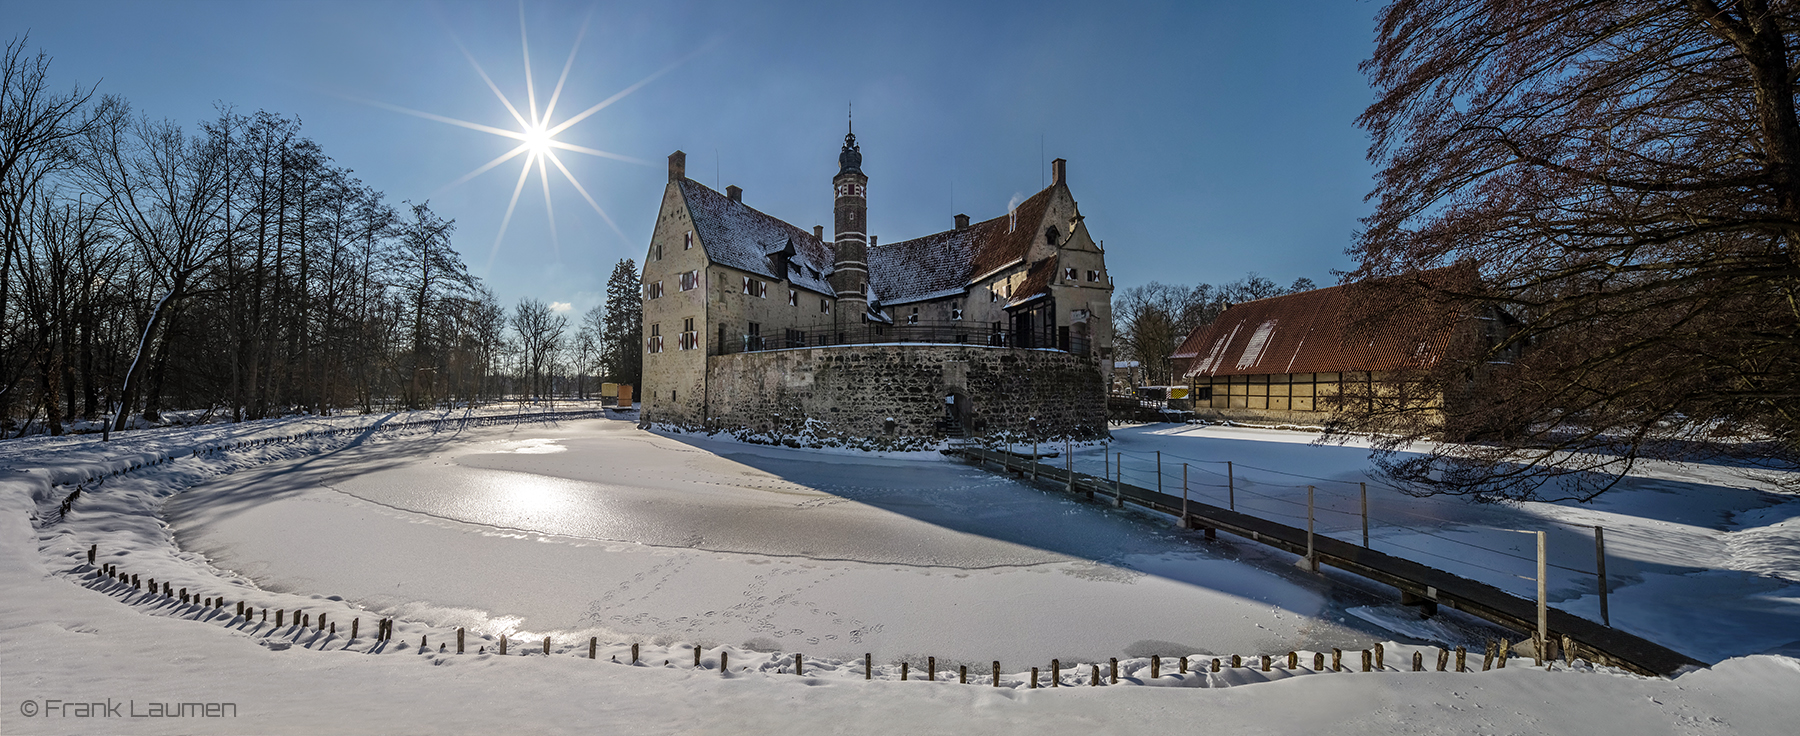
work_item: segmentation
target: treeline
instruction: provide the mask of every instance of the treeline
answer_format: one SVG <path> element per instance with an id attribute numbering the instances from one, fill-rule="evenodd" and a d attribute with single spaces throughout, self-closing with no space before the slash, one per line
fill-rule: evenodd
<path id="1" fill-rule="evenodd" d="M 1319 288 L 1311 279 L 1302 276 L 1285 288 L 1253 271 L 1237 281 L 1217 286 L 1206 283 L 1191 286 L 1154 282 L 1125 289 L 1114 297 L 1113 312 L 1117 343 L 1122 359 L 1140 361 L 1146 385 L 1170 385 L 1178 382 L 1170 356 L 1196 327 L 1212 323 L 1229 305 Z"/>
<path id="2" fill-rule="evenodd" d="M 35 425 L 55 435 L 79 419 L 124 428 L 134 416 L 155 423 L 170 408 L 205 409 L 238 421 L 288 413 L 473 404 L 506 396 L 585 392 L 596 378 L 636 383 L 637 282 L 633 263 L 622 261 L 613 275 L 629 274 L 628 298 L 584 315 L 571 330 L 568 317 L 531 298 L 509 312 L 467 268 L 453 246 L 454 222 L 434 213 L 427 202 L 392 203 L 303 135 L 299 119 L 263 111 L 247 116 L 227 107 L 193 129 L 135 114 L 124 100 L 77 88 L 62 93 L 51 88 L 46 54 L 29 55 L 20 37 L 0 57 L 0 304 L 0 421 L 16 435 Z"/>

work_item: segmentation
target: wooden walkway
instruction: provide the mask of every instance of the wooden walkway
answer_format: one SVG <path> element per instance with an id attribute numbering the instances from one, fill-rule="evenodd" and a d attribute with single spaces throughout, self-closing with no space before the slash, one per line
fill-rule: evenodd
<path id="1" fill-rule="evenodd" d="M 1491 585 L 1317 533 L 1311 537 L 1315 560 L 1400 590 L 1404 599 L 1447 606 L 1520 631 L 1535 632 L 1537 619 L 1536 601 L 1520 598 Z M 997 466 L 1015 474 L 1063 485 L 1067 490 L 1121 505 L 1127 502 L 1181 518 L 1185 506 L 1185 527 L 1224 531 L 1304 557 L 1308 546 L 1308 531 L 1208 504 L 1175 496 L 1078 472 L 1072 476 L 1062 467 L 1033 462 L 1027 457 L 969 446 L 959 449 L 965 459 L 983 466 Z M 1629 633 L 1552 608 L 1548 609 L 1548 629 L 1553 640 L 1565 636 L 1576 644 L 1575 656 L 1649 675 L 1670 676 L 1687 667 L 1703 667 L 1707 664 Z"/>

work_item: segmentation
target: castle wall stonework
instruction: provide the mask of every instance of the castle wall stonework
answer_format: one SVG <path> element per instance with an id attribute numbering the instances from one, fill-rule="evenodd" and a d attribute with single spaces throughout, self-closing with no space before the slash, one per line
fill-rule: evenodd
<path id="1" fill-rule="evenodd" d="M 1105 398 L 1099 365 L 1092 359 L 1055 351 L 964 346 L 907 344 L 843 346 L 745 353 L 708 357 L 707 431 L 723 431 L 751 439 L 794 445 L 845 445 L 870 449 L 915 449 L 931 446 L 942 437 L 939 422 L 947 417 L 946 396 L 963 397 L 971 432 L 1023 436 L 1029 419 L 1035 418 L 1036 435 L 1046 439 L 1099 437 L 1105 433 Z"/>

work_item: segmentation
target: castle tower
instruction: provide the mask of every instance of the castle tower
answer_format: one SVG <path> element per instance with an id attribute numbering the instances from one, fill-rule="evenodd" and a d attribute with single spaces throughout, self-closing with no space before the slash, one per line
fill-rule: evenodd
<path id="1" fill-rule="evenodd" d="M 835 195 L 834 210 L 835 217 L 834 270 L 829 279 L 838 300 L 833 322 L 840 325 L 859 322 L 867 310 L 868 296 L 867 236 L 866 219 L 866 177 L 860 169 L 862 158 L 852 127 L 847 134 L 840 155 L 840 170 L 833 178 Z"/>

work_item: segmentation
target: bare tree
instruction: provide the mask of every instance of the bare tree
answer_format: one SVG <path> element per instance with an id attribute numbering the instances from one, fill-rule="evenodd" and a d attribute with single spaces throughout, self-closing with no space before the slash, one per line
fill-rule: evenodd
<path id="1" fill-rule="evenodd" d="M 1738 1 L 1399 0 L 1381 11 L 1377 51 L 1364 65 L 1378 96 L 1358 121 L 1373 135 L 1370 158 L 1382 168 L 1373 197 L 1379 205 L 1350 254 L 1360 262 L 1350 281 L 1392 277 L 1368 299 L 1360 319 L 1402 330 L 1422 311 L 1476 318 L 1479 305 L 1497 305 L 1497 317 L 1446 344 L 1438 361 L 1416 372 L 1419 399 L 1443 396 L 1442 409 L 1391 401 L 1385 411 L 1352 401 L 1332 429 L 1337 436 L 1382 431 L 1380 467 L 1415 491 L 1497 498 L 1588 499 L 1614 486 L 1640 458 L 1693 459 L 1734 452 L 1768 465 L 1792 468 L 1800 457 L 1800 244 L 1800 130 L 1794 88 L 1800 9 L 1789 3 Z M 1430 279 L 1409 276 L 1454 263 L 1467 264 L 1470 278 Z M 1409 441 L 1478 440 L 1479 444 L 1441 444 L 1419 456 L 1395 452 Z"/>
<path id="2" fill-rule="evenodd" d="M 48 77 L 50 57 L 41 51 L 34 55 L 27 55 L 28 36 L 16 36 L 0 53 L 0 248 L 0 328 L 12 324 L 13 279 L 21 256 L 27 213 L 47 183 L 59 173 L 75 167 L 79 159 L 79 139 L 123 113 L 123 105 L 112 99 L 93 100 L 94 90 L 75 88 L 63 93 L 52 91 Z M 0 329 L 0 414 L 5 414 L 11 405 L 12 391 L 20 378 L 21 354 L 35 354 L 41 346 L 22 347 L 14 343 L 11 329 Z"/>
<path id="3" fill-rule="evenodd" d="M 523 298 L 513 312 L 511 323 L 519 342 L 522 378 L 526 381 L 526 392 L 533 396 L 542 397 L 552 392 L 552 387 L 545 377 L 546 370 L 560 348 L 567 325 L 566 317 L 555 313 L 543 302 L 529 298 Z"/>

